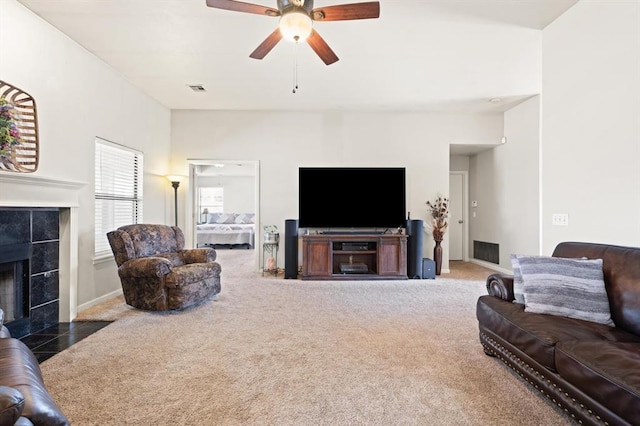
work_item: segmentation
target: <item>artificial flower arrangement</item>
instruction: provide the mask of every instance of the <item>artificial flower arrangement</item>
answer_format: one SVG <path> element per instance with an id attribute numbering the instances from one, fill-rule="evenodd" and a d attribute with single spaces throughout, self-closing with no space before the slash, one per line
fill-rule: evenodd
<path id="1" fill-rule="evenodd" d="M 11 148 L 21 143 L 19 131 L 17 125 L 17 121 L 14 115 L 14 106 L 3 97 L 0 97 L 0 157 L 9 157 L 11 153 Z"/>
<path id="2" fill-rule="evenodd" d="M 442 241 L 448 228 L 449 204 L 449 199 L 439 194 L 433 201 L 428 201 L 426 202 L 430 216 L 432 219 L 432 234 L 435 241 Z"/>
<path id="3" fill-rule="evenodd" d="M 278 233 L 278 229 L 277 225 L 265 225 L 263 228 L 265 233 L 268 233 L 273 234 Z"/>
<path id="4" fill-rule="evenodd" d="M 278 243 L 279 241 L 279 234 L 277 225 L 265 225 L 263 228 L 265 234 L 264 235 L 264 242 L 269 243 Z"/>

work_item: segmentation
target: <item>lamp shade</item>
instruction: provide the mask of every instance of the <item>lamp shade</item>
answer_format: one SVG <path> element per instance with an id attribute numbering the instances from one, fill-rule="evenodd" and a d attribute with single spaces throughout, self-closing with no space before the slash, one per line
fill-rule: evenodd
<path id="1" fill-rule="evenodd" d="M 312 28 L 312 20 L 306 13 L 298 11 L 293 11 L 285 14 L 280 18 L 279 27 L 281 34 L 285 39 L 296 42 L 305 40 L 311 34 Z"/>
<path id="2" fill-rule="evenodd" d="M 169 175 L 165 177 L 171 182 L 178 182 L 178 183 L 182 182 L 182 181 L 184 177 L 179 175 Z"/>

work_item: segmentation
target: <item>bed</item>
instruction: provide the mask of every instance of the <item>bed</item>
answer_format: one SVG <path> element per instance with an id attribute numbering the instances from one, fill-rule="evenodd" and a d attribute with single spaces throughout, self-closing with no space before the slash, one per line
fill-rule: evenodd
<path id="1" fill-rule="evenodd" d="M 229 246 L 244 246 L 248 248 L 253 248 L 255 244 L 255 228 L 254 219 L 255 215 L 251 213 L 240 214 L 230 213 L 209 213 L 207 216 L 207 223 L 197 224 L 197 247 L 222 245 Z"/>

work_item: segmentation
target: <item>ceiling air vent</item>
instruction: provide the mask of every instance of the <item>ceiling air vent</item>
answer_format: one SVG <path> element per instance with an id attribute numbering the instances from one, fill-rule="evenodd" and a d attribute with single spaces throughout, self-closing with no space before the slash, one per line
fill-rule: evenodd
<path id="1" fill-rule="evenodd" d="M 198 92 L 206 92 L 206 89 L 202 86 L 204 85 L 195 84 L 197 85 L 188 85 L 193 91 Z"/>

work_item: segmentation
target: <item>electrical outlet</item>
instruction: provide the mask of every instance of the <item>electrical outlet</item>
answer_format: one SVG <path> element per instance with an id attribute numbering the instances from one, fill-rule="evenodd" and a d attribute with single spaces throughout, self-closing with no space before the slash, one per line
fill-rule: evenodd
<path id="1" fill-rule="evenodd" d="M 552 225 L 557 226 L 568 226 L 568 223 L 569 219 L 568 214 L 553 214 L 552 217 Z"/>

